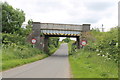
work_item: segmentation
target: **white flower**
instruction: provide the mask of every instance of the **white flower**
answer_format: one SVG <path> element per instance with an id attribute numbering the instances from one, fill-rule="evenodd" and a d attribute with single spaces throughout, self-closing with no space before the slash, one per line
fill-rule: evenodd
<path id="1" fill-rule="evenodd" d="M 107 58 L 110 60 L 112 58 Z"/>
<path id="2" fill-rule="evenodd" d="M 109 55 L 109 53 L 106 54 Z"/>
<path id="3" fill-rule="evenodd" d="M 116 43 L 116 47 L 118 47 L 118 43 Z"/>
<path id="4" fill-rule="evenodd" d="M 100 54 L 96 54 L 99 56 L 100 56 Z"/>
<path id="5" fill-rule="evenodd" d="M 96 51 L 98 52 L 100 50 L 97 49 Z"/>

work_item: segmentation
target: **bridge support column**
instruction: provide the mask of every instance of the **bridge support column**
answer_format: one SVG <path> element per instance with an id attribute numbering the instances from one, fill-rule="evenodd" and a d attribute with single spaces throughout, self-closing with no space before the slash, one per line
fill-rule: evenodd
<path id="1" fill-rule="evenodd" d="M 80 49 L 80 37 L 76 37 L 77 41 L 76 39 L 77 43 L 77 48 Z"/>
<path id="2" fill-rule="evenodd" d="M 48 41 L 49 37 L 47 36 L 45 36 L 44 41 L 44 50 L 45 52 L 49 52 L 48 47 Z"/>
<path id="3" fill-rule="evenodd" d="M 32 26 L 33 24 L 31 35 L 30 33 L 27 37 L 27 41 L 31 43 L 32 38 L 33 39 L 36 39 L 37 42 L 35 44 L 35 48 L 41 49 L 40 42 L 41 44 L 40 36 L 41 30 L 40 26 L 41 26 L 40 22 L 33 22 Z"/>

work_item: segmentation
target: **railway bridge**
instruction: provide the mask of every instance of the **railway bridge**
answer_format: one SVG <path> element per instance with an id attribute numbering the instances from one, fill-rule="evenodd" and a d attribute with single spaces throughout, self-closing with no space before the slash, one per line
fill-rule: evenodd
<path id="1" fill-rule="evenodd" d="M 48 49 L 48 41 L 49 37 L 75 37 L 77 42 L 77 48 L 80 48 L 80 42 L 82 37 L 82 33 L 85 32 L 91 31 L 90 30 L 90 24 L 77 25 L 73 24 L 63 24 L 51 23 L 47 23 L 33 22 L 32 33 L 28 36 L 28 40 L 31 41 L 32 38 L 34 38 L 38 41 L 35 43 L 35 47 L 39 48 L 40 49 L 45 50 L 47 53 Z"/>

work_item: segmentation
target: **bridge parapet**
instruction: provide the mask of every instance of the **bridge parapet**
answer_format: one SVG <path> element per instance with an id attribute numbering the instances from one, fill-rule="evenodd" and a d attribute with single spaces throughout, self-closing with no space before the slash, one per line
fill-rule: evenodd
<path id="1" fill-rule="evenodd" d="M 68 24 L 61 24 L 47 23 L 41 23 L 41 29 L 45 30 L 49 29 L 50 30 L 62 30 L 75 31 L 82 31 L 82 25 L 78 25 Z"/>
<path id="2" fill-rule="evenodd" d="M 86 32 L 90 31 L 90 24 L 83 24 L 82 27 L 82 32 Z"/>
<path id="3" fill-rule="evenodd" d="M 64 24 L 50 23 L 43 23 L 37 22 L 33 22 L 33 30 L 59 30 L 63 31 L 61 30 L 66 31 L 81 31 L 79 32 L 89 31 L 90 29 L 90 24 L 77 25 L 73 24 Z"/>

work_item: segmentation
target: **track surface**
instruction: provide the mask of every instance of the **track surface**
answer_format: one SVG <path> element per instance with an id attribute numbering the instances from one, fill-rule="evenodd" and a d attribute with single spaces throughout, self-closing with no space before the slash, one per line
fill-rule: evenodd
<path id="1" fill-rule="evenodd" d="M 51 56 L 42 60 L 41 60 L 28 64 L 18 67 L 5 71 L 2 74 L 3 78 L 70 78 L 70 71 L 69 67 L 68 54 L 68 47 L 66 43 L 62 43 L 64 44 L 61 44 L 60 48 Z"/>

